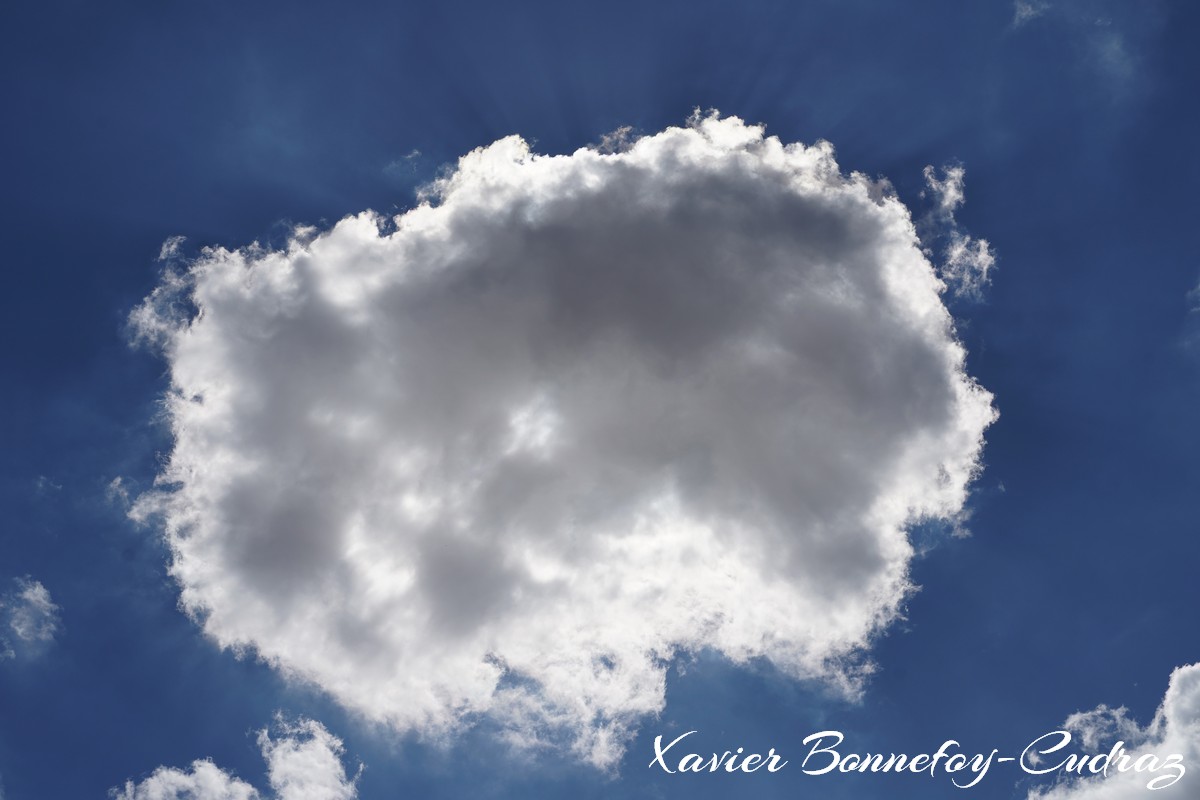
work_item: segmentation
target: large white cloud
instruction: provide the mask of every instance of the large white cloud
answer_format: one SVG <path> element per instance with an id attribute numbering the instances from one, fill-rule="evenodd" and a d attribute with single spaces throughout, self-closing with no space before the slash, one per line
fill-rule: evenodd
<path id="1" fill-rule="evenodd" d="M 265 729 L 259 732 L 258 743 L 268 767 L 268 779 L 274 800 L 354 800 L 357 796 L 356 779 L 347 778 L 342 761 L 343 743 L 315 720 L 302 719 L 294 723 L 277 721 L 276 739 Z M 255 787 L 218 767 L 209 760 L 195 760 L 188 771 L 162 766 L 139 782 L 129 781 L 123 786 L 109 790 L 111 800 L 259 800 L 263 797 Z"/>
<path id="2" fill-rule="evenodd" d="M 1175 669 L 1161 705 L 1151 723 L 1142 729 L 1128 717 L 1126 708 L 1111 709 L 1104 706 L 1090 712 L 1073 715 L 1063 725 L 1077 736 L 1084 749 L 1074 751 L 1088 754 L 1109 754 L 1118 740 L 1126 745 L 1122 752 L 1129 757 L 1110 764 L 1106 774 L 1093 774 L 1085 769 L 1085 777 L 1068 776 L 1050 788 L 1030 791 L 1029 800 L 1130 800 L 1130 798 L 1147 797 L 1155 800 L 1193 800 L 1200 795 L 1200 663 Z M 1182 771 L 1170 765 L 1177 760 L 1184 766 Z M 1043 770 L 1056 764 L 1048 759 Z M 1158 782 L 1154 789 L 1148 788 L 1152 782 Z"/>
<path id="3" fill-rule="evenodd" d="M 910 590 L 908 523 L 960 514 L 993 410 L 990 395 L 971 380 L 941 296 L 944 287 L 922 253 L 907 209 L 880 184 L 840 172 L 829 144 L 786 144 L 735 118 L 708 117 L 618 146 L 540 157 L 515 135 L 470 153 L 410 211 L 389 220 L 367 211 L 325 231 L 299 230 L 284 251 L 210 249 L 185 269 L 174 269 L 131 318 L 138 334 L 162 347 L 172 375 L 166 407 L 176 443 L 157 490 L 136 501 L 135 518 L 162 513 L 184 606 L 222 646 L 249 649 L 371 719 L 437 736 L 485 713 L 525 744 L 565 736 L 582 755 L 603 766 L 617 758 L 635 720 L 664 706 L 665 662 L 679 651 L 711 648 L 736 661 L 764 656 L 787 673 L 854 684 L 853 660 Z"/>

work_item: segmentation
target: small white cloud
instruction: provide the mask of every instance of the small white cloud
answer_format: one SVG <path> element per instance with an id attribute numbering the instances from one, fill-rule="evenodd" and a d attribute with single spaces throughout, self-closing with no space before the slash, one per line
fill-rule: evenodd
<path id="1" fill-rule="evenodd" d="M 1094 710 L 1075 714 L 1067 719 L 1063 727 L 1077 736 L 1084 749 L 1071 751 L 1097 755 L 1108 753 L 1117 742 L 1125 742 L 1124 752 L 1129 756 L 1125 772 L 1111 764 L 1108 773 L 1080 778 L 1064 778 L 1051 788 L 1031 790 L 1027 800 L 1128 800 L 1145 796 L 1161 800 L 1192 800 L 1200 795 L 1200 663 L 1175 669 L 1163 700 L 1153 720 L 1143 728 L 1130 718 L 1125 707 L 1113 709 L 1103 705 Z M 1182 765 L 1183 770 L 1167 766 L 1173 757 Z M 1148 789 L 1148 784 L 1156 780 L 1161 781 L 1154 790 Z M 1153 771 L 1151 757 L 1158 760 L 1158 769 Z M 1139 770 L 1132 767 L 1140 762 L 1144 768 Z M 1068 750 L 1049 757 L 1057 759 Z"/>
<path id="2" fill-rule="evenodd" d="M 1136 62 L 1124 35 L 1111 27 L 1111 21 L 1098 21 L 1089 38 L 1092 50 L 1092 56 L 1101 71 L 1107 75 L 1114 84 L 1123 85 L 1129 82 L 1136 72 Z"/>
<path id="3" fill-rule="evenodd" d="M 344 750 L 342 742 L 331 734 L 318 722 L 311 720 L 301 720 L 293 725 L 279 720 L 280 737 L 272 739 L 267 729 L 260 732 L 258 742 L 268 765 L 268 779 L 277 800 L 353 800 L 357 796 L 356 779 L 348 779 L 341 760 Z"/>
<path id="4" fill-rule="evenodd" d="M 1103 83 L 1101 95 L 1107 100 L 1130 100 L 1143 95 L 1138 91 L 1142 54 L 1155 45 L 1150 37 L 1164 24 L 1162 12 L 1151 4 L 1139 4 L 1126 6 L 1137 11 L 1116 18 L 1096 15 L 1096 4 L 1074 0 L 1064 0 L 1052 6 L 1041 0 L 1015 0 L 1012 29 L 1019 29 L 1042 17 L 1047 18 L 1043 24 L 1052 25 L 1065 57 L 1072 59 L 1089 72 L 1092 78 Z"/>
<path id="5" fill-rule="evenodd" d="M 956 230 L 951 232 L 944 254 L 940 274 L 957 295 L 976 298 L 981 298 L 983 289 L 991 282 L 991 271 L 995 264 L 995 257 L 988 241 L 984 239 L 976 239 L 969 235 Z"/>
<path id="6" fill-rule="evenodd" d="M 302 231 L 284 251 L 211 249 L 185 271 L 171 271 L 131 319 L 137 334 L 161 347 L 172 373 L 167 408 L 176 444 L 156 490 L 135 500 L 134 518 L 161 516 L 184 606 L 222 646 L 253 651 L 282 670 L 320 686 L 346 706 L 398 729 L 438 738 L 486 714 L 516 743 L 564 742 L 599 766 L 615 763 L 639 720 L 663 709 L 668 663 L 676 655 L 710 648 L 737 662 L 764 657 L 793 677 L 822 678 L 853 693 L 861 676 L 864 650 L 910 592 L 908 525 L 919 520 L 957 518 L 978 468 L 984 430 L 995 417 L 990 395 L 969 378 L 937 275 L 919 248 L 909 211 L 877 182 L 841 172 L 829 143 L 787 144 L 738 119 L 696 115 L 688 126 L 563 156 L 538 156 L 516 135 L 474 151 L 425 192 L 426 203 L 390 220 L 366 211 L 323 232 Z"/>
<path id="7" fill-rule="evenodd" d="M 1041 2 L 1037 0 L 1015 0 L 1014 7 L 1014 13 L 1013 24 L 1016 28 L 1032 20 L 1043 15 L 1050 7 L 1049 3 Z"/>
<path id="8" fill-rule="evenodd" d="M 178 235 L 170 237 L 163 242 L 160 248 L 160 252 L 158 258 L 159 261 L 169 261 L 178 257 L 183 244 L 186 240 L 186 236 Z"/>
<path id="9" fill-rule="evenodd" d="M 1123 706 L 1115 709 L 1103 704 L 1094 709 L 1084 712 L 1078 712 L 1068 717 L 1063 727 L 1074 733 L 1086 749 L 1094 750 L 1106 742 L 1121 740 L 1128 742 L 1137 741 L 1143 738 L 1142 729 L 1129 715 L 1128 709 Z"/>
<path id="10" fill-rule="evenodd" d="M 53 641 L 60 628 L 59 608 L 53 601 L 49 592 L 41 583 L 26 576 L 15 580 L 16 588 L 0 598 L 0 659 L 11 658 L 21 655 L 30 656 L 38 654 Z"/>
<path id="11" fill-rule="evenodd" d="M 416 174 L 417 168 L 419 163 L 422 158 L 422 152 L 415 148 L 408 153 L 391 161 L 383 167 L 384 174 L 394 177 L 403 177 Z"/>
<path id="12" fill-rule="evenodd" d="M 117 506 L 126 510 L 130 509 L 131 503 L 130 494 L 123 478 L 119 476 L 111 480 L 106 489 L 106 498 L 110 504 Z"/>
<path id="13" fill-rule="evenodd" d="M 937 171 L 932 165 L 928 165 L 924 168 L 923 173 L 928 190 L 934 196 L 937 212 L 944 217 L 952 218 L 957 209 L 965 202 L 965 168 L 959 164 L 953 164 L 942 168 L 943 177 L 939 179 L 937 175 Z"/>
<path id="14" fill-rule="evenodd" d="M 139 783 L 127 782 L 123 788 L 110 790 L 110 797 L 114 800 L 258 800 L 261 796 L 253 786 L 225 772 L 206 759 L 193 762 L 189 770 L 161 767 Z"/>
<path id="15" fill-rule="evenodd" d="M 994 253 L 987 239 L 977 239 L 962 230 L 954 216 L 965 201 L 965 167 L 957 164 L 942 168 L 943 178 L 938 178 L 936 169 L 930 165 L 924 168 L 927 191 L 934 201 L 934 209 L 926 224 L 931 233 L 928 237 L 935 242 L 943 242 L 939 275 L 956 296 L 978 299 L 982 297 L 983 290 L 991 281 L 991 273 L 996 261 Z"/>
<path id="16" fill-rule="evenodd" d="M 268 769 L 268 780 L 273 800 L 353 800 L 357 797 L 356 778 L 348 778 L 342 760 L 344 749 L 341 740 L 329 733 L 319 722 L 303 719 L 293 724 L 277 719 L 275 739 L 267 729 L 259 731 L 258 742 Z M 109 795 L 112 800 L 261 800 L 263 796 L 250 784 L 220 769 L 208 760 L 196 760 L 187 771 L 162 766 L 140 782 L 127 781 L 124 787 L 111 788 Z"/>
<path id="17" fill-rule="evenodd" d="M 56 493 L 62 490 L 62 484 L 44 475 L 39 475 L 35 482 L 35 490 L 38 495 L 45 495 L 54 492 Z"/>

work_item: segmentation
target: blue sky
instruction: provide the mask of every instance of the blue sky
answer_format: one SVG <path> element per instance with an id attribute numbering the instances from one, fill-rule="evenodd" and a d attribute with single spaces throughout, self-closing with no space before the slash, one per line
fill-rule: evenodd
<path id="1" fill-rule="evenodd" d="M 665 775 L 648 769 L 654 735 L 693 730 L 708 750 L 742 746 L 801 754 L 807 733 L 835 727 L 869 751 L 929 752 L 951 737 L 971 751 L 1016 750 L 1080 710 L 1123 706 L 1141 726 L 1152 722 L 1174 670 L 1200 661 L 1197 520 L 1200 266 L 1194 244 L 1198 61 L 1191 43 L 1199 11 L 1186 3 L 853 2 L 486 5 L 482 3 L 35 4 L 5 9 L 3 29 L 4 168 L 4 441 L 0 483 L 6 514 L 0 564 L 12 655 L 0 661 L 0 798 L 19 800 L 100 797 L 163 766 L 183 769 L 203 757 L 272 796 L 256 735 L 277 713 L 316 720 L 342 741 L 359 798 L 712 797 L 938 798 L 960 796 L 945 776 L 803 776 L 796 765 L 775 775 Z M 571 154 L 623 126 L 647 138 L 686 121 L 697 107 L 737 116 L 788 143 L 832 142 L 840 170 L 886 178 L 925 232 L 935 266 L 952 231 L 989 241 L 997 263 L 979 297 L 942 294 L 966 354 L 965 372 L 991 393 L 1000 417 L 985 431 L 980 470 L 966 500 L 968 537 L 954 537 L 944 522 L 915 527 L 911 582 L 900 614 L 866 640 L 873 671 L 856 701 L 840 697 L 821 676 L 799 681 L 766 656 L 735 665 L 710 641 L 669 665 L 662 714 L 641 716 L 615 765 L 600 770 L 559 742 L 535 757 L 512 752 L 486 714 L 442 747 L 364 719 L 364 709 L 221 647 L 185 614 L 161 521 L 135 525 L 124 501 L 149 490 L 175 445 L 164 397 L 171 363 L 152 348 L 132 348 L 129 315 L 160 283 L 163 268 L 188 264 L 207 246 L 287 245 L 295 224 L 326 228 L 368 208 L 389 216 L 415 206 L 417 188 L 453 169 L 460 155 L 518 133 L 540 154 Z M 965 168 L 965 202 L 945 219 L 922 174 L 925 166 Z M 34 581 L 53 598 L 49 635 L 24 637 L 12 625 Z M 1019 798 L 1050 783 L 997 767 L 971 794 L 980 798 Z M 159 261 L 164 241 L 186 236 L 174 258 Z"/>

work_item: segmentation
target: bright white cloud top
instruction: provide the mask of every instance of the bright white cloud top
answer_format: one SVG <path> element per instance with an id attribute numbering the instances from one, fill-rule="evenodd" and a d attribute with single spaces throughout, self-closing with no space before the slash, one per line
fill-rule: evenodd
<path id="1" fill-rule="evenodd" d="M 908 524 L 960 515 L 993 411 L 990 395 L 971 379 L 941 295 L 945 287 L 921 251 L 908 210 L 877 183 L 840 172 L 830 145 L 786 144 L 735 118 L 709 117 L 636 140 L 617 151 L 540 157 L 515 135 L 466 155 L 416 208 L 392 219 L 365 212 L 322 232 L 299 230 L 285 251 L 209 249 L 184 271 L 172 272 L 132 317 L 137 333 L 160 346 L 171 369 L 167 410 L 176 443 L 157 490 L 136 501 L 135 517 L 162 515 L 184 606 L 222 646 L 251 650 L 292 676 L 317 684 L 349 708 L 401 730 L 439 736 L 484 713 L 525 744 L 562 738 L 599 766 L 613 763 L 638 718 L 663 708 L 666 662 L 677 652 L 710 648 L 736 661 L 763 656 L 790 675 L 825 678 L 853 688 L 855 658 L 910 591 Z"/>
<path id="2" fill-rule="evenodd" d="M 273 800 L 354 800 L 358 796 L 354 779 L 347 778 L 342 761 L 344 747 L 341 740 L 329 733 L 319 722 L 303 719 L 295 723 L 278 722 L 277 738 L 273 739 L 266 728 L 259 732 L 258 743 L 268 768 L 268 781 L 271 787 Z M 122 787 L 112 789 L 109 794 L 111 800 L 261 800 L 263 796 L 250 784 L 226 772 L 208 760 L 196 760 L 188 771 L 162 766 L 140 782 L 129 781 Z"/>
<path id="3" fill-rule="evenodd" d="M 1146 796 L 1161 800 L 1189 800 L 1200 795 L 1200 663 L 1175 669 L 1162 703 L 1150 724 L 1142 728 L 1129 718 L 1125 708 L 1111 709 L 1103 706 L 1093 711 L 1073 715 L 1064 724 L 1064 728 L 1077 734 L 1089 753 L 1109 753 L 1116 741 L 1124 742 L 1123 753 L 1128 756 L 1127 760 L 1111 764 L 1106 774 L 1070 779 L 1048 789 L 1030 791 L 1029 800 L 1118 800 Z M 1184 771 L 1168 766 L 1172 761 L 1182 763 Z M 1150 782 L 1158 782 L 1153 791 L 1147 788 Z"/>

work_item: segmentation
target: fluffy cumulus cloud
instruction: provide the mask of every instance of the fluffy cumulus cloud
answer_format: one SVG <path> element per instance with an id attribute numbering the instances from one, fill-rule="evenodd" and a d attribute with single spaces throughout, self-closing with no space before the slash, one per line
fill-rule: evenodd
<path id="1" fill-rule="evenodd" d="M 1123 745 L 1117 757 L 1111 760 L 1105 772 L 1093 774 L 1086 768 L 1084 777 L 1071 777 L 1050 788 L 1031 791 L 1028 800 L 1124 800 L 1146 796 L 1161 800 L 1191 800 L 1200 795 L 1200 667 L 1200 663 L 1175 669 L 1162 703 L 1151 723 L 1143 728 L 1130 718 L 1125 708 L 1113 709 L 1103 706 L 1091 711 L 1072 715 L 1063 726 L 1075 735 L 1084 753 L 1111 754 L 1118 741 Z M 1046 756 L 1046 767 L 1054 767 L 1058 754 Z"/>
<path id="2" fill-rule="evenodd" d="M 253 652 L 376 721 L 437 738 L 485 715 L 518 744 L 566 743 L 599 766 L 615 761 L 638 718 L 663 708 L 666 664 L 677 653 L 708 648 L 739 662 L 761 656 L 793 676 L 826 678 L 853 691 L 863 646 L 894 617 L 910 586 L 908 524 L 960 515 L 993 411 L 990 396 L 967 375 L 939 278 L 923 254 L 908 210 L 880 184 L 839 170 L 830 145 L 787 144 L 740 120 L 712 115 L 660 133 L 558 156 L 537 155 L 516 135 L 474 151 L 425 192 L 418 207 L 391 219 L 364 212 L 321 232 L 301 228 L 283 250 L 214 248 L 173 270 L 132 317 L 136 333 L 165 353 L 172 381 L 166 404 L 175 444 L 157 489 L 135 500 L 134 517 L 162 519 L 184 606 L 222 646 Z"/>
<path id="3" fill-rule="evenodd" d="M 53 641 L 60 628 L 59 607 L 54 603 L 48 590 L 41 583 L 26 576 L 15 580 L 15 587 L 0 598 L 0 660 L 22 656 L 29 656 L 40 652 Z"/>
<path id="4" fill-rule="evenodd" d="M 316 721 L 303 719 L 295 723 L 277 722 L 276 739 L 267 728 L 259 733 L 258 742 L 268 768 L 268 780 L 273 800 L 355 800 L 357 793 L 354 779 L 348 779 L 342 761 L 343 743 Z M 187 771 L 162 766 L 140 782 L 129 781 L 123 786 L 109 791 L 111 800 L 263 800 L 263 795 L 250 784 L 226 772 L 207 760 L 196 760 Z"/>

